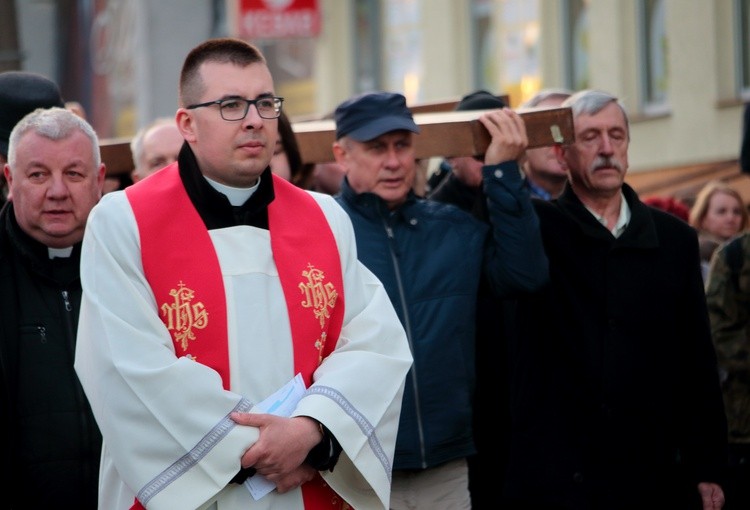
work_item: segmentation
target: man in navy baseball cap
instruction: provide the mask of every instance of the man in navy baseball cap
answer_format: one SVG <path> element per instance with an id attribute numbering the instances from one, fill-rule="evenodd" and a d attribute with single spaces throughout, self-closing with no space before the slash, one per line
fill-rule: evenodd
<path id="1" fill-rule="evenodd" d="M 368 141 L 390 131 L 403 130 L 419 133 L 419 128 L 414 121 L 412 114 L 406 104 L 405 96 L 397 93 L 380 92 L 359 95 L 341 103 L 335 110 L 334 117 L 336 124 L 336 140 L 346 136 L 358 141 Z"/>
<path id="2" fill-rule="evenodd" d="M 481 166 L 488 216 L 493 223 L 480 221 L 461 208 L 424 199 L 413 190 L 417 169 L 416 142 L 419 130 L 402 94 L 378 92 L 355 97 L 340 104 L 335 111 L 336 135 L 333 150 L 337 163 L 345 170 L 345 178 L 335 199 L 350 216 L 354 231 L 358 258 L 383 284 L 410 339 L 414 361 L 405 386 L 393 460 L 389 509 L 402 510 L 409 508 L 440 510 L 471 508 L 467 458 L 477 452 L 472 433 L 472 410 L 475 385 L 476 318 L 480 282 L 498 293 L 498 298 L 511 297 L 511 291 L 531 292 L 544 283 L 548 272 L 537 219 L 516 161 L 528 145 L 525 126 L 518 113 L 506 108 L 491 108 L 477 117 L 492 137 Z"/>

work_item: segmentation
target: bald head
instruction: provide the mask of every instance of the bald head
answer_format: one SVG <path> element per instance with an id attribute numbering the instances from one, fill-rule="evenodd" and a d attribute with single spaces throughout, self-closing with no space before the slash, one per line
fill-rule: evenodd
<path id="1" fill-rule="evenodd" d="M 131 176 L 134 183 L 141 180 L 158 170 L 176 161 L 184 140 L 173 118 L 160 118 L 144 128 L 136 135 L 131 143 L 131 151 L 135 167 Z"/>

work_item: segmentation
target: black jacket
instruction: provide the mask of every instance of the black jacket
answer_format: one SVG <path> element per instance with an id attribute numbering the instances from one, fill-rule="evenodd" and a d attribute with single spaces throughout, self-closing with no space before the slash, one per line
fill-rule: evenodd
<path id="1" fill-rule="evenodd" d="M 550 283 L 543 291 L 518 302 L 518 339 L 511 352 L 511 394 L 513 426 L 506 492 L 510 498 L 537 505 L 544 503 L 570 509 L 694 508 L 699 503 L 696 486 L 699 481 L 718 481 L 726 458 L 726 423 L 701 278 L 696 231 L 674 216 L 644 205 L 626 184 L 622 190 L 633 214 L 623 234 L 616 239 L 582 204 L 569 186 L 558 200 L 550 202 L 535 201 L 550 269 Z"/>
<path id="2" fill-rule="evenodd" d="M 746 103 L 743 112 L 742 131 L 742 135 L 739 156 L 739 162 L 740 168 L 743 173 L 750 173 L 750 103 Z"/>
<path id="3" fill-rule="evenodd" d="M 475 357 L 476 385 L 472 406 L 473 411 L 472 424 L 476 453 L 468 458 L 471 503 L 474 510 L 482 508 L 495 508 L 498 488 L 502 485 L 502 477 L 506 467 L 510 434 L 509 423 L 507 337 L 513 334 L 511 327 L 516 303 L 511 299 L 501 299 L 492 292 L 486 278 L 481 278 L 477 299 Z M 448 173 L 428 195 L 429 200 L 452 204 L 470 213 L 482 222 L 490 223 L 486 196 L 482 187 L 471 188 L 467 186 L 448 169 Z M 492 469 L 493 477 L 486 476 L 487 469 Z"/>
<path id="4" fill-rule="evenodd" d="M 0 431 L 4 440 L 2 459 L 3 474 L 0 485 L 4 508 L 61 508 L 96 509 L 101 436 L 73 367 L 76 334 L 81 295 L 79 276 L 80 243 L 75 246 L 72 257 L 49 259 L 47 248 L 22 232 L 15 220 L 11 201 L 0 212 Z"/>

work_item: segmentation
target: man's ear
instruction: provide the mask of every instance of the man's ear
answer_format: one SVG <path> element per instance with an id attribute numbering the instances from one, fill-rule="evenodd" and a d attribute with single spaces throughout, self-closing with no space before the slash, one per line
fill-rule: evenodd
<path id="1" fill-rule="evenodd" d="M 177 126 L 184 139 L 188 142 L 194 142 L 195 138 L 193 126 L 193 118 L 190 112 L 183 108 L 179 108 L 176 113 L 175 120 Z"/>
<path id="2" fill-rule="evenodd" d="M 333 142 L 332 147 L 332 151 L 336 162 L 347 172 L 346 157 L 347 151 L 345 147 L 345 144 L 338 140 Z"/>

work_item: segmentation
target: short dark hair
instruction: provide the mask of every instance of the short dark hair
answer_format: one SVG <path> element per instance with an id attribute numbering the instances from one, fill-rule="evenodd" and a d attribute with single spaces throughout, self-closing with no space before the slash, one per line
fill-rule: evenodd
<path id="1" fill-rule="evenodd" d="M 191 50 L 184 61 L 180 75 L 179 92 L 180 106 L 185 106 L 198 101 L 203 91 L 203 81 L 199 71 L 200 66 L 205 62 L 230 63 L 242 67 L 257 63 L 266 64 L 266 60 L 261 51 L 255 46 L 240 39 L 232 38 L 213 38 L 205 41 Z"/>

